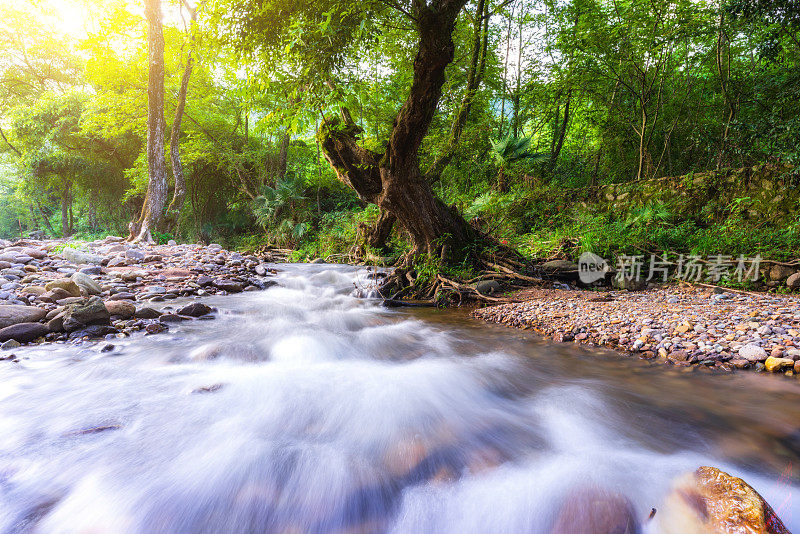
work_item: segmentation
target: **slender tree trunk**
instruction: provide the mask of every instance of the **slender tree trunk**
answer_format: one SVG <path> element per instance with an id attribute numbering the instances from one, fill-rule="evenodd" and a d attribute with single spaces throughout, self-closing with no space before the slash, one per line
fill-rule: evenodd
<path id="1" fill-rule="evenodd" d="M 568 89 L 567 94 L 567 99 L 565 104 L 563 121 L 557 131 L 557 138 L 554 136 L 554 142 L 551 149 L 550 170 L 554 169 L 563 146 L 564 141 L 570 118 L 569 114 L 572 89 Z M 557 108 L 556 122 L 558 128 L 558 123 L 560 119 L 558 110 Z"/>
<path id="2" fill-rule="evenodd" d="M 426 253 L 450 259 L 452 253 L 460 252 L 475 239 L 475 232 L 455 209 L 448 207 L 434 195 L 429 179 L 421 172 L 418 152 L 435 113 L 445 80 L 445 69 L 453 60 L 455 48 L 452 37 L 456 19 L 467 0 L 440 0 L 427 5 L 421 2 L 412 2 L 412 9 L 420 40 L 415 60 L 413 81 L 408 97 L 399 112 L 389 139 L 386 153 L 380 154 L 363 148 L 356 143 L 361 130 L 346 113 L 341 119 L 328 120 L 320 133 L 325 157 L 336 171 L 340 180 L 354 189 L 363 200 L 377 205 L 396 217 L 409 234 L 412 242 L 412 255 Z"/>
<path id="3" fill-rule="evenodd" d="M 132 224 L 129 239 L 136 241 L 153 242 L 152 231 L 157 229 L 163 221 L 168 193 L 166 163 L 164 151 L 164 143 L 166 126 L 164 116 L 164 41 L 162 25 L 161 0 L 145 0 L 145 13 L 149 24 L 148 35 L 148 132 L 147 136 L 148 186 L 146 197 L 139 220 Z"/>
<path id="4" fill-rule="evenodd" d="M 182 76 L 175 116 L 172 126 L 170 138 L 170 155 L 174 180 L 174 191 L 172 200 L 167 211 L 171 227 L 176 230 L 181 211 L 183 207 L 186 195 L 186 185 L 184 171 L 180 155 L 180 147 L 181 125 L 187 99 L 189 85 L 194 61 L 192 47 L 187 54 L 187 62 Z M 196 11 L 184 1 L 184 4 L 189 12 L 192 24 L 192 32 L 196 19 Z M 194 39 L 193 35 L 190 39 L 190 48 Z"/>
<path id="5" fill-rule="evenodd" d="M 638 170 L 636 179 L 640 180 L 642 176 L 645 154 L 645 132 L 647 124 L 647 114 L 646 105 L 642 102 L 641 113 L 641 123 L 639 132 L 638 161 Z"/>
<path id="6" fill-rule="evenodd" d="M 503 77 L 503 85 L 501 101 L 501 114 L 499 132 L 499 137 L 502 137 L 504 132 L 505 112 L 505 107 L 508 90 L 507 80 L 508 66 L 508 59 L 510 54 L 511 32 L 514 13 L 515 4 L 512 4 L 512 8 L 509 17 L 506 35 L 506 51 L 504 60 Z"/>
<path id="7" fill-rule="evenodd" d="M 291 138 L 288 128 L 281 138 L 278 158 L 277 181 L 283 180 L 285 178 L 288 168 L 288 149 Z"/>
<path id="8" fill-rule="evenodd" d="M 479 0 L 475 13 L 473 25 L 473 36 L 471 60 L 467 73 L 467 79 L 465 91 L 460 105 L 453 120 L 449 138 L 443 154 L 437 158 L 427 173 L 433 181 L 437 181 L 454 156 L 464 129 L 468 120 L 470 111 L 485 71 L 489 37 L 488 25 L 490 16 L 488 3 L 484 0 Z"/>
<path id="9" fill-rule="evenodd" d="M 51 223 L 50 222 L 49 217 L 45 211 L 39 200 L 35 200 L 37 208 L 42 216 L 45 225 L 49 231 L 52 236 L 57 235 Z"/>
<path id="10" fill-rule="evenodd" d="M 71 188 L 68 182 L 64 181 L 64 189 L 62 194 L 61 211 L 61 229 L 62 237 L 69 237 L 71 234 L 70 213 L 71 195 Z"/>
<path id="11" fill-rule="evenodd" d="M 518 33 L 519 31 L 518 48 L 516 83 L 514 98 L 513 121 L 513 130 L 515 138 L 519 135 L 520 125 L 520 113 L 521 91 L 522 68 L 523 50 L 523 32 L 524 14 L 524 2 L 520 7 L 518 23 Z"/>
<path id="12" fill-rule="evenodd" d="M 724 31 L 724 11 L 720 7 L 719 25 L 718 29 L 716 63 L 721 87 L 727 110 L 727 115 L 723 132 L 721 137 L 716 166 L 718 170 L 722 165 L 724 155 L 731 125 L 736 113 L 736 107 L 731 96 L 729 91 L 730 65 L 730 51 L 728 48 L 727 59 L 727 70 L 723 66 L 723 44 L 727 43 L 729 49 L 730 43 Z"/>

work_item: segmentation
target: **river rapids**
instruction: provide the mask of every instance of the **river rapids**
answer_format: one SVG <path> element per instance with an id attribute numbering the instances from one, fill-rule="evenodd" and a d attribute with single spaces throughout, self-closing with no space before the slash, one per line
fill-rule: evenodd
<path id="1" fill-rule="evenodd" d="M 791 531 L 800 532 L 798 473 L 800 454 L 800 392 L 795 384 L 777 377 L 682 372 L 571 345 L 555 346 L 518 332 L 475 322 L 459 311 L 387 310 L 370 297 L 370 272 L 350 266 L 285 265 L 270 290 L 204 300 L 219 309 L 216 320 L 187 322 L 172 326 L 169 333 L 96 343 L 43 345 L 14 350 L 21 362 L 0 361 L 0 533 L 550 533 L 566 498 L 578 487 L 597 487 L 626 496 L 648 532 L 659 532 L 658 522 L 645 520 L 663 501 L 677 475 L 711 464 L 745 479 L 771 503 Z"/>

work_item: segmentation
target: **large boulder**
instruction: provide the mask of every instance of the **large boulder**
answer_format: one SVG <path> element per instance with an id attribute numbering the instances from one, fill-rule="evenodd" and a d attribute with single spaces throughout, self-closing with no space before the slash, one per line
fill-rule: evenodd
<path id="1" fill-rule="evenodd" d="M 687 474 L 677 480 L 669 497 L 657 516 L 662 534 L 790 534 L 767 502 L 751 487 L 743 480 L 713 467 L 700 467 L 693 473 Z"/>
<path id="2" fill-rule="evenodd" d="M 110 320 L 110 314 L 102 300 L 97 297 L 91 297 L 86 303 L 69 305 L 64 315 L 63 327 L 67 332 L 71 332 L 80 329 L 85 326 L 96 324 L 109 324 Z"/>
<path id="3" fill-rule="evenodd" d="M 0 328 L 5 328 L 12 325 L 23 323 L 36 322 L 46 317 L 47 311 L 34 306 L 14 305 L 0 305 Z"/>
<path id="4" fill-rule="evenodd" d="M 80 287 L 72 280 L 68 278 L 63 278 L 61 279 L 53 280 L 45 285 L 45 289 L 48 291 L 52 291 L 56 288 L 61 289 L 67 292 L 74 297 L 81 297 L 81 292 Z"/>
<path id="5" fill-rule="evenodd" d="M 40 323 L 20 323 L 0 329 L 0 342 L 4 342 L 12 339 L 20 343 L 24 343 L 33 341 L 51 332 L 48 326 Z"/>
<path id="6" fill-rule="evenodd" d="M 100 285 L 93 279 L 88 275 L 81 272 L 76 272 L 71 277 L 72 281 L 76 283 L 81 289 L 85 290 L 88 295 L 96 295 L 101 293 L 102 289 Z"/>

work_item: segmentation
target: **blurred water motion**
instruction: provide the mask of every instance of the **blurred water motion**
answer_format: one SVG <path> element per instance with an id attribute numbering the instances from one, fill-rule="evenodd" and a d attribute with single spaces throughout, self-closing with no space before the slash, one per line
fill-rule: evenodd
<path id="1" fill-rule="evenodd" d="M 121 340 L 113 352 L 101 352 L 102 345 L 34 347 L 16 351 L 22 363 L 0 362 L 0 533 L 219 533 L 223 532 L 406 533 L 547 533 L 574 530 L 575 518 L 595 514 L 603 524 L 625 523 L 632 516 L 649 533 L 658 527 L 645 519 L 663 501 L 675 476 L 703 465 L 715 465 L 744 478 L 771 502 L 790 530 L 800 530 L 796 471 L 790 472 L 800 456 L 800 392 L 794 382 L 751 375 L 686 374 L 571 346 L 552 346 L 511 331 L 479 324 L 454 311 L 389 311 L 370 299 L 370 272 L 352 267 L 283 266 L 278 288 L 210 300 L 221 310 L 216 321 L 183 322 L 166 335 Z"/>

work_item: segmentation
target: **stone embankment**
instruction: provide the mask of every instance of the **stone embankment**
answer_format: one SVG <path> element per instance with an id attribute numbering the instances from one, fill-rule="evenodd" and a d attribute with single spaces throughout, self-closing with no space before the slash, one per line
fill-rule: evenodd
<path id="1" fill-rule="evenodd" d="M 103 240 L 87 243 L 24 240 L 12 243 L 0 239 L 0 348 L 12 349 L 23 343 L 123 336 L 141 330 L 154 334 L 168 330 L 170 322 L 213 318 L 212 308 L 195 301 L 175 310 L 158 311 L 156 303 L 183 297 L 235 293 L 265 288 L 275 283 L 267 278 L 274 273 L 262 259 L 225 250 L 219 245 L 175 244 L 156 246 L 131 244 L 118 237 L 109 237 Z M 7 349 L 0 354 L 0 359 L 13 359 Z"/>

